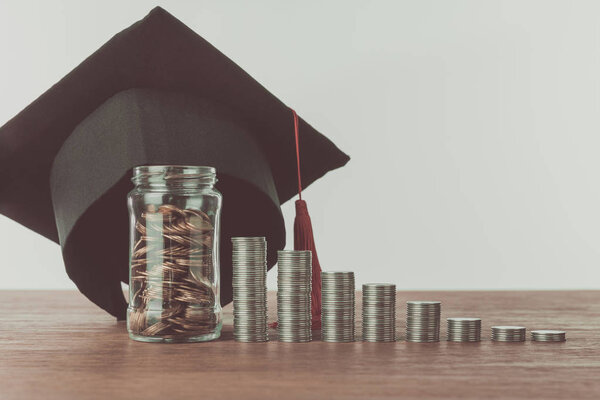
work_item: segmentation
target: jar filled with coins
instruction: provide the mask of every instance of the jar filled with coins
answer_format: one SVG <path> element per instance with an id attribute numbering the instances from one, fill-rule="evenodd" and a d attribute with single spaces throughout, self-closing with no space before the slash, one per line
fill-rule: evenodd
<path id="1" fill-rule="evenodd" d="M 219 224 L 222 196 L 214 187 L 217 173 L 213 167 L 193 166 L 141 166 L 134 168 L 132 180 L 135 186 L 128 196 L 128 205 L 130 217 L 130 276 L 127 324 L 129 335 L 132 339 L 147 342 L 193 342 L 213 340 L 219 337 L 222 325 L 219 292 Z"/>

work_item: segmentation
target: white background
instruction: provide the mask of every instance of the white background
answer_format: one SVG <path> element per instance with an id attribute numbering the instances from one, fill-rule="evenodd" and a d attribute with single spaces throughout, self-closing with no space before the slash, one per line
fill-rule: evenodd
<path id="1" fill-rule="evenodd" d="M 256 1 L 249 2 L 219 1 L 172 1 L 159 3 L 227 55 L 353 157 L 347 167 L 330 173 L 306 191 L 323 268 L 356 270 L 357 282 L 392 281 L 401 289 L 600 288 L 600 18 L 600 1 L 451 1 Z M 9 120 L 116 33 L 144 16 L 157 2 L 134 1 L 0 1 L 0 125 Z M 0 288 L 73 288 L 62 266 L 59 247 L 4 217 L 0 217 Z M 290 233 L 293 219 L 293 202 L 283 206 Z M 270 286 L 275 288 L 275 271 L 269 277 Z"/>

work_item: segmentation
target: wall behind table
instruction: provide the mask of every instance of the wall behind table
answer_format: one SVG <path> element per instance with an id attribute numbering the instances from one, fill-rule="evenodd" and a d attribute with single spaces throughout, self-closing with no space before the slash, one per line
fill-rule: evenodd
<path id="1" fill-rule="evenodd" d="M 158 2 L 225 53 L 353 157 L 346 168 L 331 173 L 306 191 L 317 237 L 320 258 L 325 269 L 353 269 L 359 281 L 395 281 L 399 288 L 487 289 L 502 288 L 600 288 L 600 190 L 597 176 L 600 169 L 600 3 L 593 1 L 364 1 L 242 2 L 167 1 Z M 106 1 L 99 3 L 75 1 L 4 1 L 0 5 L 0 125 L 7 121 L 112 36 L 147 13 L 155 5 L 154 1 Z M 58 247 L 4 217 L 0 217 L 1 288 L 73 288 L 62 266 Z M 283 206 L 289 228 L 293 220 L 293 202 Z M 269 275 L 270 288 L 276 288 L 275 272 Z"/>

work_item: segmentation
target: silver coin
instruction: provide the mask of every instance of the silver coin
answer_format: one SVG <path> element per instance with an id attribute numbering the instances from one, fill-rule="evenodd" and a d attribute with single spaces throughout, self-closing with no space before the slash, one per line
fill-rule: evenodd
<path id="1" fill-rule="evenodd" d="M 362 285 L 362 337 L 363 341 L 374 342 L 387 342 L 396 341 L 396 314 L 395 310 L 396 304 L 396 287 L 394 284 L 382 283 L 370 283 Z"/>
<path id="2" fill-rule="evenodd" d="M 352 342 L 355 338 L 355 292 L 354 273 L 350 271 L 323 271 L 321 274 L 321 340 L 328 342 Z"/>
<path id="3" fill-rule="evenodd" d="M 277 298 L 278 332 L 279 340 L 283 342 L 306 342 L 312 340 L 311 325 L 312 321 L 311 310 L 312 300 L 311 296 L 312 282 L 312 251 L 300 251 L 286 250 L 278 252 L 278 287 Z"/>
<path id="4" fill-rule="evenodd" d="M 566 341 L 566 332 L 558 330 L 532 330 L 531 333 L 531 337 L 533 341 L 540 342 L 562 342 Z"/>
<path id="5" fill-rule="evenodd" d="M 479 342 L 481 339 L 481 318 L 462 318 L 447 318 L 447 341 L 454 342 Z"/>
<path id="6" fill-rule="evenodd" d="M 492 341 L 503 342 L 525 342 L 526 338 L 526 328 L 521 326 L 492 326 L 492 335 L 491 337 Z"/>
<path id="7" fill-rule="evenodd" d="M 233 249 L 232 258 L 233 272 L 232 276 L 233 292 L 234 340 L 244 342 L 263 342 L 268 341 L 267 319 L 266 263 L 267 245 L 265 237 L 233 237 L 232 241 Z"/>
<path id="8" fill-rule="evenodd" d="M 406 341 L 423 343 L 426 342 L 438 342 L 440 338 L 440 328 L 441 306 L 441 301 L 416 300 L 418 301 L 406 301 L 406 308 L 407 317 L 406 322 Z M 454 339 L 451 333 L 450 338 Z"/>

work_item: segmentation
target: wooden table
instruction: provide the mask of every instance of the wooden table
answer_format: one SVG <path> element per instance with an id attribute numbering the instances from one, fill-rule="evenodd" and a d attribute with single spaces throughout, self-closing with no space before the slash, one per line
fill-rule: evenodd
<path id="1" fill-rule="evenodd" d="M 408 299 L 437 299 L 443 302 L 443 319 L 449 316 L 477 316 L 483 318 L 484 342 L 471 344 L 441 342 L 430 344 L 400 342 L 392 343 L 361 343 L 339 344 L 316 341 L 305 344 L 278 343 L 273 332 L 271 342 L 263 344 L 246 344 L 233 341 L 231 307 L 226 308 L 224 333 L 220 341 L 194 344 L 150 344 L 134 342 L 127 337 L 125 323 L 115 321 L 76 292 L 34 291 L 0 291 L 0 399 L 262 399 L 408 398 L 435 399 L 439 398 L 480 399 L 487 398 L 600 399 L 600 291 L 529 292 L 398 292 L 398 329 L 403 336 L 405 313 L 404 302 Z M 489 342 L 490 325 L 513 324 L 525 326 L 529 329 L 558 328 L 567 330 L 567 343 L 507 343 Z M 272 317 L 275 309 L 273 293 L 270 308 Z"/>

